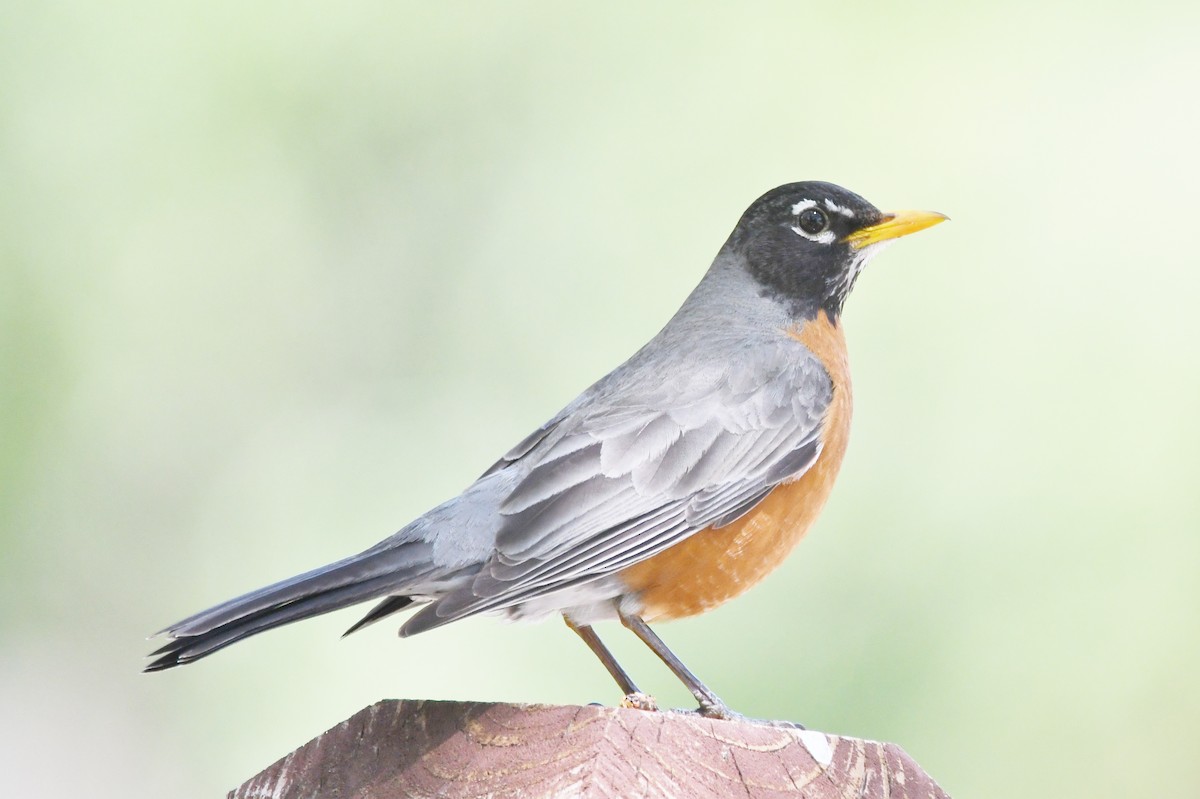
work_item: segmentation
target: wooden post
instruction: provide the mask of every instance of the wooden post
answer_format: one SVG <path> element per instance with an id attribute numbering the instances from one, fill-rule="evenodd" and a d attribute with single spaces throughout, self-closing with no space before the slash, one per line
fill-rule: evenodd
<path id="1" fill-rule="evenodd" d="M 655 712 L 600 706 L 556 706 L 398 700 L 385 700 L 363 710 L 283 758 L 229 794 L 232 799 L 296 799 L 312 797 L 354 797 L 361 799 L 504 797 L 535 799 L 542 797 L 658 797 L 678 799 L 709 797 L 876 797 L 938 799 L 948 795 L 897 745 L 748 722 L 717 721 L 682 712 Z"/>

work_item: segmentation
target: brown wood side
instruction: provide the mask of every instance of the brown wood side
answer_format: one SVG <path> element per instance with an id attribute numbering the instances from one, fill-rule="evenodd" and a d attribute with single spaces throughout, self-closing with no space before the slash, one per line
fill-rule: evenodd
<path id="1" fill-rule="evenodd" d="M 745 722 L 718 721 L 678 712 L 651 712 L 600 706 L 551 706 L 397 700 L 387 700 L 368 707 L 280 760 L 229 794 L 234 799 L 298 799 L 302 797 L 355 797 L 362 799 L 501 797 L 635 797 L 685 799 L 716 797 L 873 797 L 936 799 L 947 794 L 897 745 Z"/>

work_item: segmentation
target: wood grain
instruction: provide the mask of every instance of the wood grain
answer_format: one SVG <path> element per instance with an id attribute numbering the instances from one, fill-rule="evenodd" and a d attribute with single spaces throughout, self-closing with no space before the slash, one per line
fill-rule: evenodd
<path id="1" fill-rule="evenodd" d="M 678 712 L 651 712 L 599 706 L 551 706 L 396 700 L 385 700 L 365 709 L 291 753 L 229 794 L 234 799 L 299 799 L 303 797 L 357 797 L 361 799 L 549 797 L 634 797 L 684 799 L 727 797 L 855 797 L 901 799 L 946 797 L 936 783 L 896 745 L 747 722 L 718 721 Z"/>

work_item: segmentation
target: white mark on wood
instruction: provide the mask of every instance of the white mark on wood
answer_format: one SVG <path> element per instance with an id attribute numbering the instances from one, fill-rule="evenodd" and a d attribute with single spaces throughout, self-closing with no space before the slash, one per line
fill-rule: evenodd
<path id="1" fill-rule="evenodd" d="M 799 730 L 797 734 L 802 744 L 817 763 L 823 766 L 828 766 L 832 761 L 832 749 L 828 738 L 825 734 L 811 730 Z"/>
<path id="2" fill-rule="evenodd" d="M 276 778 L 271 797 L 271 799 L 280 799 L 283 795 L 289 785 L 288 776 L 288 770 L 292 759 L 290 755 L 284 758 L 282 766 Z"/>

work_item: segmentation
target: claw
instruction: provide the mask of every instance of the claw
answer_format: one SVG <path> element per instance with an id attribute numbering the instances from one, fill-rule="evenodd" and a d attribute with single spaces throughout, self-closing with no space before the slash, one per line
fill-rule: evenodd
<path id="1" fill-rule="evenodd" d="M 714 703 L 702 703 L 698 709 L 699 715 L 709 718 L 732 721 L 742 721 L 747 720 L 745 716 L 732 710 L 720 700 Z"/>
<path id="2" fill-rule="evenodd" d="M 806 730 L 805 726 L 797 722 L 782 720 L 769 720 L 750 717 L 732 710 L 718 699 L 716 702 L 702 702 L 696 711 L 701 717 L 727 721 L 734 721 L 783 729 Z"/>

